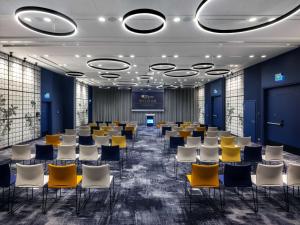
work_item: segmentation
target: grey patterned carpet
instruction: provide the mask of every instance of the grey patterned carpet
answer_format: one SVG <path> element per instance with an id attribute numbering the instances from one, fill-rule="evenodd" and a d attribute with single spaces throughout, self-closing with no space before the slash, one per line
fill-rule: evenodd
<path id="1" fill-rule="evenodd" d="M 115 190 L 115 195 L 113 203 L 113 213 L 109 214 L 109 197 L 107 191 L 93 192 L 91 198 L 77 216 L 75 212 L 75 191 L 63 190 L 61 197 L 55 200 L 55 194 L 51 192 L 46 214 L 41 213 L 41 202 L 42 196 L 40 190 L 35 190 L 33 200 L 27 200 L 25 191 L 21 190 L 17 197 L 17 204 L 15 214 L 9 215 L 2 206 L 0 210 L 0 224 L 10 225 L 23 224 L 39 225 L 44 224 L 53 225 L 78 224 L 114 224 L 118 225 L 123 224 L 163 225 L 188 224 L 285 224 L 300 224 L 300 197 L 291 198 L 291 205 L 290 212 L 286 211 L 283 199 L 282 190 L 275 190 L 271 193 L 271 197 L 266 197 L 263 190 L 259 190 L 259 213 L 253 213 L 252 191 L 245 191 L 243 197 L 230 189 L 226 195 L 225 212 L 219 211 L 219 198 L 208 197 L 208 191 L 203 191 L 200 196 L 195 197 L 191 213 L 189 209 L 189 202 L 184 193 L 184 174 L 189 171 L 189 166 L 179 165 L 178 180 L 174 176 L 174 155 L 167 154 L 163 149 L 163 143 L 161 138 L 157 137 L 157 131 L 153 128 L 140 127 L 139 134 L 134 150 L 130 149 L 128 159 L 124 166 L 124 171 L 121 180 L 118 171 L 112 171 L 116 177 Z M 300 157 L 286 153 L 284 158 L 288 161 L 300 161 Z M 0 160 L 9 156 L 9 150 L 0 152 Z"/>

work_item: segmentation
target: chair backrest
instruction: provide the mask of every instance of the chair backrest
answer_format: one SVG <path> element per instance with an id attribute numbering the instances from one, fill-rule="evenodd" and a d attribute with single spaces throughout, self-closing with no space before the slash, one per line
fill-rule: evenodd
<path id="1" fill-rule="evenodd" d="M 207 137 L 218 137 L 218 131 L 207 131 L 206 134 Z"/>
<path id="2" fill-rule="evenodd" d="M 103 145 L 101 147 L 101 161 L 119 161 L 120 159 L 120 149 L 118 145 L 114 146 L 111 146 Z"/>
<path id="3" fill-rule="evenodd" d="M 79 136 L 79 144 L 82 145 L 94 145 L 94 141 L 92 136 Z"/>
<path id="4" fill-rule="evenodd" d="M 91 134 L 91 130 L 89 129 L 79 129 L 78 134 L 80 136 L 90 136 Z"/>
<path id="5" fill-rule="evenodd" d="M 12 148 L 12 155 L 11 159 L 14 160 L 30 160 L 31 158 L 31 146 L 30 144 L 27 144 L 23 145 L 13 145 Z"/>
<path id="6" fill-rule="evenodd" d="M 79 127 L 79 130 L 83 129 L 81 130 L 90 129 L 90 126 L 88 125 L 83 125 Z"/>
<path id="7" fill-rule="evenodd" d="M 11 185 L 10 178 L 11 180 L 11 175 L 9 163 L 4 163 L 6 164 L 1 164 L 0 167 L 0 187 L 9 187 Z"/>
<path id="8" fill-rule="evenodd" d="M 207 146 L 218 146 L 218 138 L 216 137 L 204 137 L 204 145 Z"/>
<path id="9" fill-rule="evenodd" d="M 97 146 L 95 145 L 80 145 L 79 148 L 79 160 L 90 160 L 88 161 L 98 160 L 98 155 L 99 157 Z"/>
<path id="10" fill-rule="evenodd" d="M 108 133 L 108 136 L 112 137 L 113 136 L 121 136 L 121 131 L 113 130 L 109 131 L 108 131 L 107 135 Z"/>
<path id="11" fill-rule="evenodd" d="M 204 127 L 200 127 L 198 125 L 195 129 L 195 131 L 200 131 L 205 132 L 206 130 L 206 128 Z"/>
<path id="12" fill-rule="evenodd" d="M 200 148 L 202 144 L 201 137 L 187 137 L 187 140 L 186 145 L 189 147 L 195 147 L 199 149 Z"/>
<path id="13" fill-rule="evenodd" d="M 66 188 L 73 188 L 77 186 L 77 177 L 76 166 L 75 164 L 71 164 L 62 166 L 52 165 L 54 164 L 48 164 L 49 178 L 48 183 L 48 187 L 51 188 L 61 188 L 59 187 Z"/>
<path id="14" fill-rule="evenodd" d="M 126 148 L 127 146 L 126 140 L 125 136 L 112 136 L 112 143 L 111 141 L 112 146 L 118 145 L 120 148 Z"/>
<path id="15" fill-rule="evenodd" d="M 74 129 L 65 129 L 65 135 L 76 135 L 76 130 Z"/>
<path id="16" fill-rule="evenodd" d="M 191 186 L 194 187 L 219 187 L 219 180 L 218 171 L 219 167 L 218 164 L 210 165 L 202 165 L 194 164 L 192 165 L 191 180 Z"/>
<path id="17" fill-rule="evenodd" d="M 218 127 L 209 127 L 208 126 L 207 131 L 218 131 Z"/>
<path id="18" fill-rule="evenodd" d="M 218 131 L 218 136 L 221 137 L 227 137 L 232 136 L 230 131 Z"/>
<path id="19" fill-rule="evenodd" d="M 239 147 L 224 146 L 223 148 L 222 146 L 222 161 L 225 162 L 241 162 L 241 148 Z"/>
<path id="20" fill-rule="evenodd" d="M 75 160 L 76 158 L 76 145 L 62 145 L 58 147 L 57 156 L 57 160 Z"/>
<path id="21" fill-rule="evenodd" d="M 277 185 L 281 186 L 283 184 L 282 173 L 283 168 L 283 164 L 273 165 L 267 165 L 259 163 L 257 166 L 256 173 L 256 185 L 259 186 L 268 186 Z"/>
<path id="22" fill-rule="evenodd" d="M 171 128 L 173 127 L 169 126 L 165 125 L 167 126 L 162 126 L 161 128 L 162 132 L 162 136 L 164 136 L 167 130 L 170 131 L 173 129 Z"/>
<path id="23" fill-rule="evenodd" d="M 50 144 L 54 146 L 54 147 L 58 147 L 61 143 L 60 139 L 60 135 L 56 135 L 58 134 L 54 135 L 46 135 L 46 144 Z"/>
<path id="24" fill-rule="evenodd" d="M 97 187 L 108 188 L 110 185 L 110 169 L 108 164 L 103 165 L 99 166 L 92 166 L 82 164 L 82 176 L 83 174 L 82 181 L 82 187 L 85 188 L 93 188 Z"/>
<path id="25" fill-rule="evenodd" d="M 94 136 L 105 136 L 107 133 L 107 131 L 101 130 L 94 130 L 93 133 Z"/>
<path id="26" fill-rule="evenodd" d="M 180 161 L 184 161 L 195 162 L 196 160 L 196 158 L 197 152 L 195 147 L 190 147 L 178 146 L 177 151 L 177 160 Z"/>
<path id="27" fill-rule="evenodd" d="M 62 135 L 62 145 L 76 145 L 76 135 Z"/>
<path id="28" fill-rule="evenodd" d="M 218 147 L 210 146 L 202 146 L 200 152 L 200 160 L 203 162 L 217 162 L 215 163 L 219 162 L 219 149 Z"/>
<path id="29" fill-rule="evenodd" d="M 262 146 L 245 146 L 244 149 L 244 161 L 247 162 L 262 162 Z"/>
<path id="30" fill-rule="evenodd" d="M 21 165 L 23 164 L 16 163 L 16 168 L 17 172 L 16 177 L 16 187 L 24 186 L 25 187 L 42 187 L 44 184 L 44 175 L 43 164 L 25 165 Z"/>
<path id="31" fill-rule="evenodd" d="M 238 137 L 237 140 L 237 145 L 242 146 L 240 147 L 249 146 L 251 145 L 251 137 Z"/>
<path id="32" fill-rule="evenodd" d="M 185 142 L 184 143 L 184 139 L 185 138 L 176 136 L 171 136 L 170 138 L 170 142 L 169 147 L 173 149 L 177 149 L 178 146 L 184 146 Z"/>
<path id="33" fill-rule="evenodd" d="M 300 186 L 300 164 L 290 163 L 289 162 L 287 169 L 287 185 L 291 185 Z"/>
<path id="34" fill-rule="evenodd" d="M 206 131 L 201 131 L 195 130 L 192 132 L 192 136 L 195 137 L 201 137 L 202 142 L 204 140 L 205 132 Z"/>
<path id="35" fill-rule="evenodd" d="M 132 140 L 133 138 L 133 131 L 131 130 L 122 130 L 121 133 L 122 136 L 126 136 L 124 137 L 128 140 Z"/>
<path id="36" fill-rule="evenodd" d="M 183 130 L 183 128 L 182 127 L 172 126 L 172 131 L 174 131 L 178 132 Z"/>
<path id="37" fill-rule="evenodd" d="M 221 147 L 226 146 L 234 146 L 236 143 L 236 137 L 232 136 L 221 136 L 221 140 L 220 143 Z"/>
<path id="38" fill-rule="evenodd" d="M 224 186 L 227 187 L 252 187 L 251 174 L 251 165 L 235 165 L 225 164 L 224 169 Z"/>
<path id="39" fill-rule="evenodd" d="M 273 146 L 267 145 L 265 151 L 265 160 L 281 160 L 279 161 L 283 160 L 283 148 L 285 147 L 281 146 Z"/>
<path id="40" fill-rule="evenodd" d="M 184 130 L 192 132 L 194 129 L 194 127 L 186 127 Z"/>
<path id="41" fill-rule="evenodd" d="M 183 130 L 181 131 L 179 131 L 179 135 L 185 139 L 189 136 L 191 136 L 191 131 Z"/>
<path id="42" fill-rule="evenodd" d="M 169 140 L 171 136 L 177 136 L 178 132 L 176 131 L 171 131 L 167 130 L 164 137 L 166 139 L 164 140 Z"/>
<path id="43" fill-rule="evenodd" d="M 94 136 L 95 145 L 98 147 L 101 147 L 103 145 L 109 145 L 110 143 L 110 137 L 108 136 L 96 136 L 98 135 Z"/>
<path id="44" fill-rule="evenodd" d="M 36 149 L 36 152 L 35 159 L 40 160 L 53 160 L 54 158 L 54 154 L 53 145 L 43 145 L 37 144 L 35 145 Z"/>

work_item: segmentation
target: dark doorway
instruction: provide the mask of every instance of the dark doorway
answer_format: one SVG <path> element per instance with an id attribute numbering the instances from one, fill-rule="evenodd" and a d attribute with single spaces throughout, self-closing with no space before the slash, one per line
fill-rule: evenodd
<path id="1" fill-rule="evenodd" d="M 212 98 L 212 116 L 211 120 L 212 122 L 212 126 L 218 127 L 220 130 L 222 127 L 222 97 L 220 96 L 215 96 L 213 97 Z"/>
<path id="2" fill-rule="evenodd" d="M 244 103 L 244 136 L 251 136 L 251 140 L 254 142 L 256 142 L 256 106 L 256 101 L 254 100 L 245 100 Z"/>
<path id="3" fill-rule="evenodd" d="M 42 136 L 45 136 L 47 134 L 51 134 L 52 132 L 52 128 L 51 111 L 51 102 L 42 102 L 41 113 L 41 132 Z"/>

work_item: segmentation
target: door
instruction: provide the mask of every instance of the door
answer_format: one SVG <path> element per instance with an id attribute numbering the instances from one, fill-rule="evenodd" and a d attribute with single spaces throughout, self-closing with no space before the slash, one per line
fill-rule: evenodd
<path id="1" fill-rule="evenodd" d="M 220 130 L 222 126 L 222 100 L 221 96 L 215 96 L 213 97 L 212 98 L 212 117 L 211 122 L 212 120 L 212 126 L 218 127 Z"/>
<path id="2" fill-rule="evenodd" d="M 244 136 L 251 136 L 251 139 L 254 143 L 256 140 L 256 101 L 254 100 L 245 100 L 244 103 Z"/>
<path id="3" fill-rule="evenodd" d="M 300 148 L 299 136 L 300 114 L 299 100 L 300 98 L 300 85 L 291 85 L 293 86 L 288 86 L 271 89 L 267 90 L 265 94 L 265 139 L 267 144 L 277 143 L 289 146 L 293 148 Z"/>
<path id="4" fill-rule="evenodd" d="M 51 120 L 51 102 L 42 102 L 41 113 L 41 132 L 42 136 L 45 136 L 46 134 L 50 134 L 52 133 Z"/>

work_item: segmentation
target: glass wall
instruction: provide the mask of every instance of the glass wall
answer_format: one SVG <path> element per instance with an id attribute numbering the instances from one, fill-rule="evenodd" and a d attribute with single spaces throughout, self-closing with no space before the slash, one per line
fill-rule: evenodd
<path id="1" fill-rule="evenodd" d="M 87 124 L 88 122 L 88 85 L 78 81 L 76 81 L 76 101 L 75 99 L 76 105 L 76 111 L 75 109 L 76 116 L 75 114 L 76 122 L 76 127 Z"/>
<path id="2" fill-rule="evenodd" d="M 40 68 L 35 65 L 13 57 L 11 57 L 3 53 L 0 53 L 0 148 L 1 148 L 27 141 L 40 137 Z"/>
<path id="3" fill-rule="evenodd" d="M 201 86 L 203 87 L 199 87 L 198 92 L 198 97 L 197 95 L 198 101 L 198 106 L 199 122 L 202 124 L 206 123 L 205 122 L 205 86 Z"/>
<path id="4" fill-rule="evenodd" d="M 244 115 L 243 111 L 244 95 L 244 72 L 242 69 L 241 71 L 234 73 L 226 78 L 226 130 L 231 131 L 232 134 L 240 136 L 243 136 L 243 119 Z"/>

